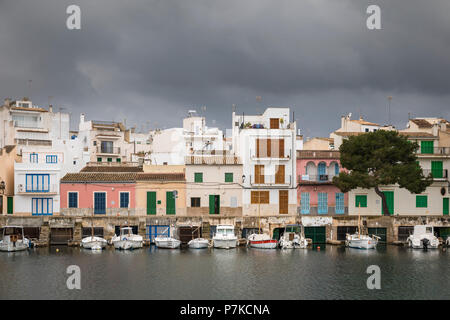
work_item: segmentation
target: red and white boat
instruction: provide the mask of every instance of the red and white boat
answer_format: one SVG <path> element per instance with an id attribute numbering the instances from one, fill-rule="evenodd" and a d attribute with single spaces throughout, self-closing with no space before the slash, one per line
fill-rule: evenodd
<path id="1" fill-rule="evenodd" d="M 248 242 L 249 246 L 253 248 L 266 249 L 276 249 L 277 247 L 277 240 L 271 239 L 269 235 L 265 234 L 251 234 L 248 238 Z"/>

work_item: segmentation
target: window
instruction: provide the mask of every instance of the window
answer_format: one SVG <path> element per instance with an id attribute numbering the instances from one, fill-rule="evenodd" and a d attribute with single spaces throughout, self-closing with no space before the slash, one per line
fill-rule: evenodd
<path id="1" fill-rule="evenodd" d="M 365 128 L 365 132 L 369 132 L 369 129 L 367 128 Z"/>
<path id="2" fill-rule="evenodd" d="M 434 141 L 421 141 L 421 153 L 424 154 L 433 154 Z"/>
<path id="3" fill-rule="evenodd" d="M 96 146 L 97 145 L 97 141 L 93 141 L 93 146 Z"/>
<path id="4" fill-rule="evenodd" d="M 199 182 L 197 183 L 203 182 L 203 173 L 194 173 L 194 182 Z"/>
<path id="5" fill-rule="evenodd" d="M 78 193 L 76 192 L 69 192 L 68 195 L 68 208 L 78 208 Z"/>
<path id="6" fill-rule="evenodd" d="M 355 206 L 356 208 L 361 207 L 367 207 L 367 195 L 356 195 L 355 198 Z"/>
<path id="7" fill-rule="evenodd" d="M 105 214 L 106 212 L 106 193 L 104 192 L 94 192 L 94 214 Z"/>
<path id="8" fill-rule="evenodd" d="M 128 208 L 129 206 L 129 192 L 120 192 L 120 208 Z"/>
<path id="9" fill-rule="evenodd" d="M 48 174 L 26 174 L 26 192 L 49 192 L 50 190 L 50 175 Z"/>
<path id="10" fill-rule="evenodd" d="M 57 155 L 47 155 L 46 158 L 46 163 L 56 163 L 58 162 L 57 158 L 58 159 Z"/>
<path id="11" fill-rule="evenodd" d="M 328 212 L 328 194 L 326 193 L 319 192 L 318 195 L 318 213 L 321 214 L 327 214 Z"/>
<path id="12" fill-rule="evenodd" d="M 100 157 L 98 157 L 97 160 L 97 162 L 102 162 L 102 158 Z"/>
<path id="13" fill-rule="evenodd" d="M 32 215 L 52 215 L 53 211 L 53 199 L 51 198 L 32 198 Z"/>
<path id="14" fill-rule="evenodd" d="M 427 208 L 427 196 L 425 195 L 417 195 L 416 198 L 416 207 L 419 208 Z"/>
<path id="15" fill-rule="evenodd" d="M 256 157 L 259 158 L 265 158 L 269 157 L 280 158 L 284 158 L 284 139 L 256 139 Z"/>
<path id="16" fill-rule="evenodd" d="M 36 153 L 31 153 L 30 156 L 30 163 L 38 163 L 38 154 Z"/>
<path id="17" fill-rule="evenodd" d="M 101 141 L 101 153 L 113 153 L 113 142 L 111 141 Z"/>
<path id="18" fill-rule="evenodd" d="M 264 184 L 265 177 L 264 174 L 264 165 L 255 165 L 254 170 L 254 175 L 255 175 L 254 179 L 254 183 L 257 184 Z"/>
<path id="19" fill-rule="evenodd" d="M 225 182 L 233 182 L 233 173 L 225 173 Z"/>
<path id="20" fill-rule="evenodd" d="M 301 195 L 300 203 L 301 207 L 301 213 L 304 214 L 309 214 L 310 212 L 310 194 L 307 192 L 302 192 Z"/>
<path id="21" fill-rule="evenodd" d="M 335 175 L 339 175 L 339 170 L 340 172 L 339 165 L 338 163 L 335 163 Z"/>
<path id="22" fill-rule="evenodd" d="M 251 203 L 254 204 L 269 204 L 269 191 L 251 191 Z"/>
<path id="23" fill-rule="evenodd" d="M 343 214 L 344 212 L 344 193 L 336 193 L 335 196 L 335 213 L 338 214 Z"/>
<path id="24" fill-rule="evenodd" d="M 112 158 L 107 158 L 107 162 L 112 162 Z"/>
<path id="25" fill-rule="evenodd" d="M 191 200 L 191 207 L 200 207 L 200 197 L 192 197 Z"/>
<path id="26" fill-rule="evenodd" d="M 443 162 L 441 161 L 431 161 L 431 170 L 433 178 L 443 178 Z"/>
<path id="27" fill-rule="evenodd" d="M 121 158 L 117 158 L 116 161 L 117 163 L 121 163 Z"/>

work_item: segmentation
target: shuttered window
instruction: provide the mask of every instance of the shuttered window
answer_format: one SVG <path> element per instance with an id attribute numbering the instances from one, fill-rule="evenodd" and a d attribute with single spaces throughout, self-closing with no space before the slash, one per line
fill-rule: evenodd
<path id="1" fill-rule="evenodd" d="M 279 158 L 284 158 L 284 139 L 256 139 L 256 156 L 259 158 L 266 158 L 270 157 Z"/>
<path id="2" fill-rule="evenodd" d="M 94 192 L 94 213 L 97 214 L 105 214 L 106 212 L 106 193 L 104 192 Z"/>
<path id="3" fill-rule="evenodd" d="M 255 165 L 254 171 L 255 169 L 254 175 L 255 173 L 254 183 L 257 184 L 264 184 L 264 165 Z"/>
<path id="4" fill-rule="evenodd" d="M 220 196 L 218 195 L 209 195 L 209 213 L 212 214 L 219 214 L 220 212 Z"/>
<path id="5" fill-rule="evenodd" d="M 324 214 L 328 213 L 328 194 L 326 193 L 318 193 L 318 213 L 320 214 Z"/>
<path id="6" fill-rule="evenodd" d="M 276 165 L 276 169 L 275 182 L 277 184 L 284 184 L 286 180 L 285 179 L 285 165 Z"/>
<path id="7" fill-rule="evenodd" d="M 69 192 L 68 195 L 68 207 L 71 208 L 78 208 L 78 193 L 76 192 Z"/>
<path id="8" fill-rule="evenodd" d="M 203 173 L 194 173 L 194 182 L 200 183 L 203 182 Z"/>
<path id="9" fill-rule="evenodd" d="M 434 141 L 421 141 L 421 153 L 424 154 L 433 154 Z"/>
<path id="10" fill-rule="evenodd" d="M 300 198 L 301 206 L 301 213 L 304 214 L 309 214 L 310 212 L 310 194 L 307 192 L 302 192 L 301 195 L 301 200 Z"/>
<path id="11" fill-rule="evenodd" d="M 338 214 L 343 214 L 344 212 L 344 193 L 336 193 L 335 196 L 335 213 Z"/>
<path id="12" fill-rule="evenodd" d="M 233 182 L 233 173 L 225 173 L 225 182 Z"/>
<path id="13" fill-rule="evenodd" d="M 441 161 L 432 161 L 431 164 L 431 169 L 433 178 L 443 178 L 443 162 Z"/>
<path id="14" fill-rule="evenodd" d="M 269 191 L 251 191 L 251 203 L 254 204 L 259 204 L 257 203 L 264 204 L 269 204 Z"/>
<path id="15" fill-rule="evenodd" d="M 167 191 L 166 194 L 166 214 L 175 214 L 176 212 L 175 203 L 175 199 L 173 191 Z"/>
<path id="16" fill-rule="evenodd" d="M 367 207 L 367 195 L 356 195 L 355 198 L 355 208 L 362 207 L 360 208 Z"/>
<path id="17" fill-rule="evenodd" d="M 416 207 L 419 208 L 427 208 L 427 196 L 425 195 L 417 195 L 416 198 Z"/>

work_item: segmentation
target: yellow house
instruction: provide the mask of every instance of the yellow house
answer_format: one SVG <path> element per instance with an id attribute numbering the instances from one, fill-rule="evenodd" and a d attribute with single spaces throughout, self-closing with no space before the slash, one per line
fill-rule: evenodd
<path id="1" fill-rule="evenodd" d="M 136 184 L 136 214 L 142 216 L 186 216 L 186 191 L 185 166 L 179 165 L 144 165 L 142 174 L 138 172 Z"/>

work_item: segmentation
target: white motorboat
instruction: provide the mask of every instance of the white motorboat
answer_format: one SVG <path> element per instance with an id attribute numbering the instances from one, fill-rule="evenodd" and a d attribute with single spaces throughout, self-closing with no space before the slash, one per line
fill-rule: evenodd
<path id="1" fill-rule="evenodd" d="M 446 245 L 450 247 L 450 236 L 448 236 L 446 241 Z"/>
<path id="2" fill-rule="evenodd" d="M 416 249 L 421 248 L 425 249 L 430 248 L 438 248 L 439 244 L 439 240 L 434 234 L 434 230 L 433 226 L 427 225 L 415 225 L 414 228 L 413 234 L 407 238 L 408 246 Z"/>
<path id="3" fill-rule="evenodd" d="M 188 244 L 189 248 L 196 249 L 201 249 L 208 248 L 209 246 L 209 240 L 204 238 L 196 238 L 194 239 L 189 241 Z"/>
<path id="4" fill-rule="evenodd" d="M 300 230 L 301 226 L 299 225 L 289 225 L 285 227 L 285 231 L 280 238 L 279 245 L 281 249 L 302 249 L 307 248 L 311 241 L 304 237 L 303 229 Z"/>
<path id="5" fill-rule="evenodd" d="M 248 245 L 253 248 L 266 249 L 276 249 L 278 244 L 278 241 L 274 239 L 270 239 L 272 238 L 267 234 L 251 234 L 248 238 Z"/>
<path id="6" fill-rule="evenodd" d="M 216 230 L 216 232 L 213 237 L 213 244 L 214 248 L 222 248 L 227 249 L 232 248 L 236 248 L 237 244 L 237 237 L 234 232 L 234 226 L 232 225 L 217 225 Z"/>
<path id="7" fill-rule="evenodd" d="M 104 238 L 95 236 L 91 236 L 83 238 L 80 245 L 84 248 L 86 249 L 97 250 L 101 250 L 106 247 L 107 243 L 107 242 Z"/>
<path id="8" fill-rule="evenodd" d="M 130 227 L 124 227 L 120 229 L 120 235 L 118 236 L 114 235 L 111 241 L 115 248 L 125 250 L 141 248 L 143 247 L 143 237 L 139 235 L 133 234 L 132 228 Z"/>
<path id="9" fill-rule="evenodd" d="M 3 236 L 0 242 L 0 251 L 11 252 L 26 250 L 30 246 L 30 242 L 24 235 L 24 230 L 22 226 L 5 226 L 3 229 Z"/>
<path id="10" fill-rule="evenodd" d="M 155 245 L 159 248 L 175 249 L 180 247 L 181 241 L 177 239 L 170 237 L 165 237 L 157 236 L 159 237 L 155 237 L 154 242 L 155 240 Z"/>
<path id="11" fill-rule="evenodd" d="M 368 235 L 360 234 L 357 232 L 354 234 L 346 234 L 346 246 L 351 247 L 349 248 L 366 249 L 375 249 L 378 243 L 379 237 L 374 235 Z"/>

